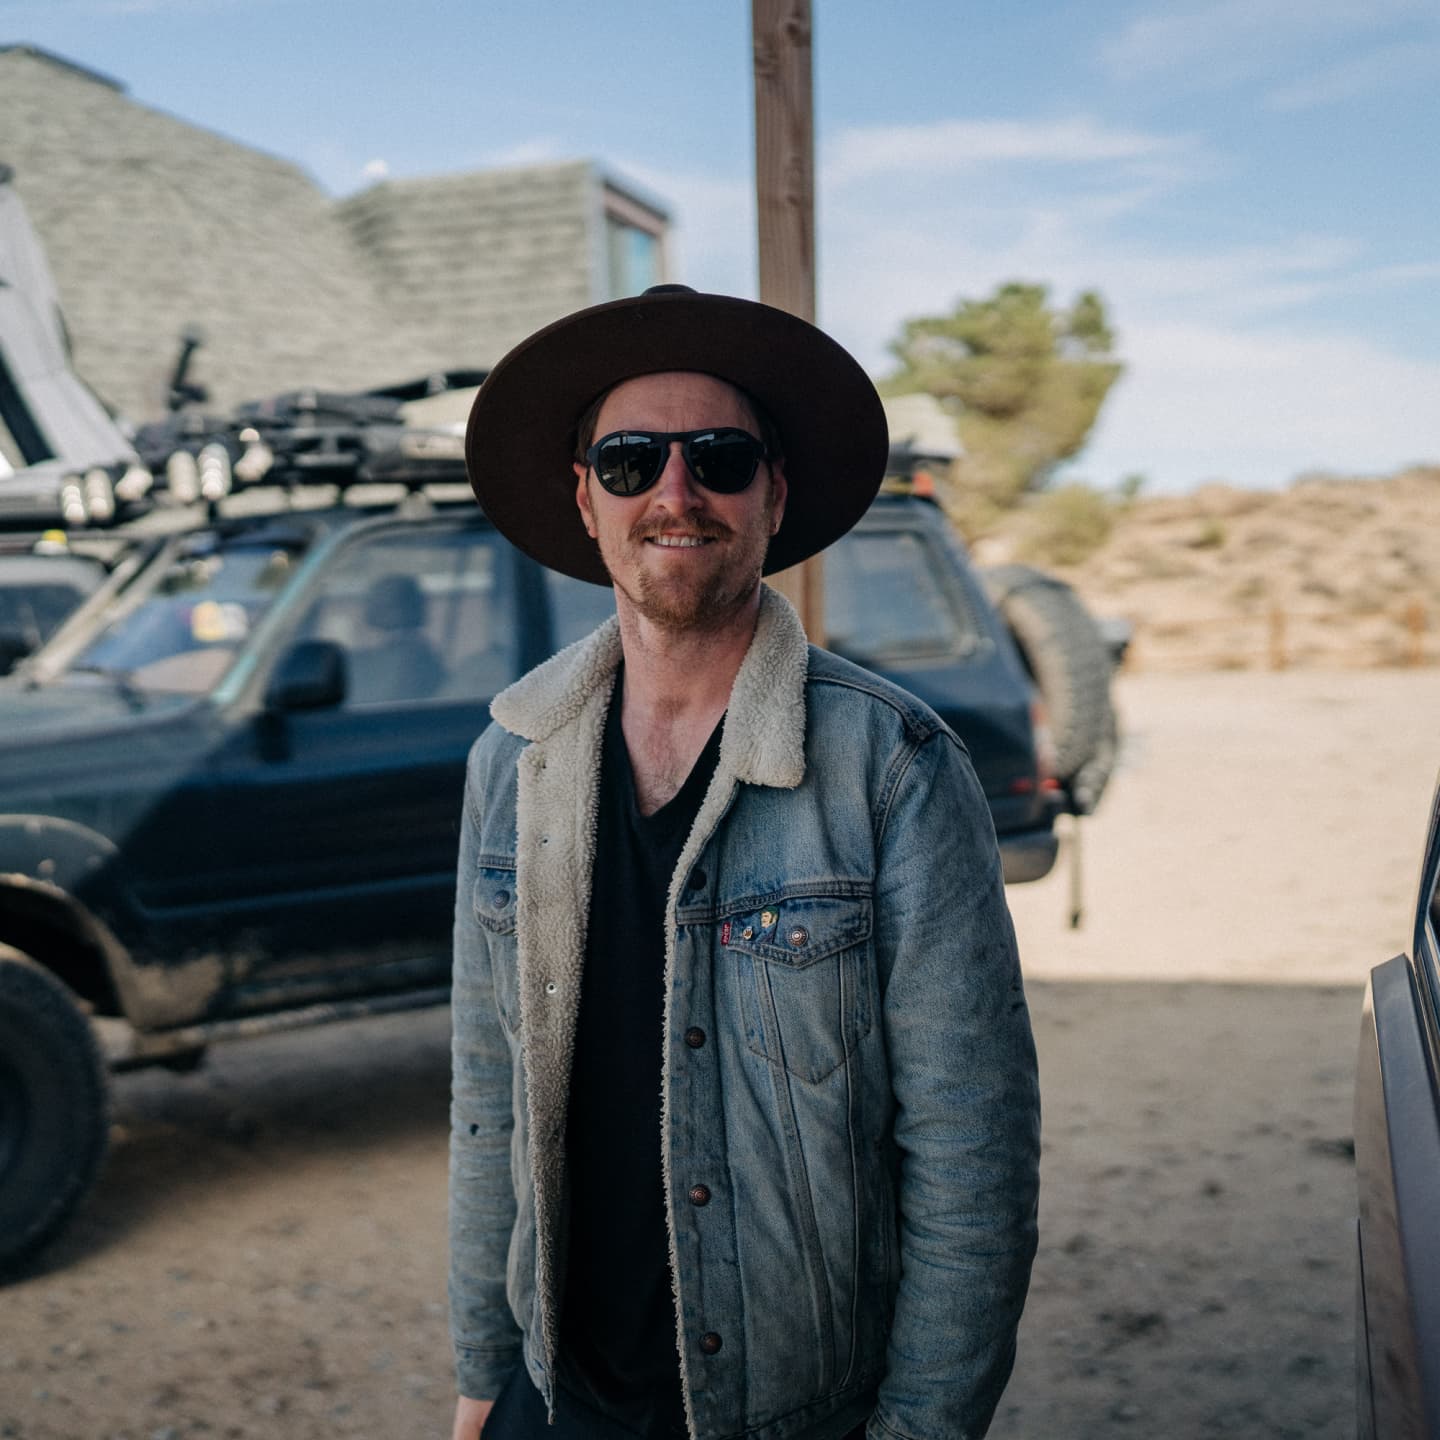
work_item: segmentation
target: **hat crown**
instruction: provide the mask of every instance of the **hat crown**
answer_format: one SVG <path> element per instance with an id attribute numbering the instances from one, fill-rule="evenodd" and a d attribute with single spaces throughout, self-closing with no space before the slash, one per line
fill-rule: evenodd
<path id="1" fill-rule="evenodd" d="M 670 371 L 700 372 L 727 382 L 753 399 L 785 438 L 785 515 L 765 557 L 766 574 L 810 557 L 851 528 L 874 498 L 884 474 L 889 442 L 885 414 L 873 383 L 851 355 L 812 324 L 776 307 L 670 283 L 565 316 L 522 341 L 492 368 L 473 405 L 466 440 L 467 466 L 474 491 L 495 526 L 527 554 L 562 573 L 601 584 L 610 583 L 597 547 L 584 527 L 575 498 L 575 424 L 598 396 L 631 377 Z"/>

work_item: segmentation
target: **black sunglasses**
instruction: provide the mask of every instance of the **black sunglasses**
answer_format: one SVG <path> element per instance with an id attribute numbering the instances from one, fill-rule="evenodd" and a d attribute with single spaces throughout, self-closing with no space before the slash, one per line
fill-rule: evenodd
<path id="1" fill-rule="evenodd" d="M 764 443 L 743 429 L 723 427 L 683 432 L 617 431 L 603 436 L 585 451 L 585 459 L 607 492 L 620 496 L 636 496 L 655 484 L 664 469 L 672 442 L 682 442 L 682 456 L 697 484 L 718 494 L 734 494 L 744 491 L 753 480 L 761 460 L 768 457 Z"/>

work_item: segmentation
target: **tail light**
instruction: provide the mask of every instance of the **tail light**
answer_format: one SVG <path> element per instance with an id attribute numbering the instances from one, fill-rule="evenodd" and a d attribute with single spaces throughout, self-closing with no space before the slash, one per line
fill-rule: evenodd
<path id="1" fill-rule="evenodd" d="M 1030 713 L 1035 750 L 1037 772 L 1033 786 L 1025 785 L 1022 793 L 1029 793 L 1033 788 L 1044 792 L 1055 792 L 1060 788 L 1057 776 L 1057 754 L 1048 720 L 1048 716 L 1042 701 L 1037 697 L 1031 700 Z M 1019 792 L 1022 788 L 1017 784 L 1014 788 Z"/>

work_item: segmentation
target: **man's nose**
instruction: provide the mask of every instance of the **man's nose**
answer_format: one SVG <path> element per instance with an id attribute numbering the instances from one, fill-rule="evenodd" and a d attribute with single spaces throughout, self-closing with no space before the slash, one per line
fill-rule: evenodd
<path id="1" fill-rule="evenodd" d="M 665 464 L 654 486 L 653 502 L 664 502 L 668 508 L 679 510 L 694 508 L 701 502 L 699 488 L 683 456 L 682 441 L 671 441 Z"/>

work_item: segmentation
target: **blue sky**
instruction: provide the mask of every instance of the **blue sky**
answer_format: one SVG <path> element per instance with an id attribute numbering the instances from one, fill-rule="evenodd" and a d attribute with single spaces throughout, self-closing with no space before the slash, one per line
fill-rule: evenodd
<path id="1" fill-rule="evenodd" d="M 814 0 L 820 321 L 880 375 L 898 323 L 1014 278 L 1048 283 L 1059 300 L 1096 287 L 1108 302 L 1127 370 L 1074 472 L 1103 485 L 1140 470 L 1157 490 L 1187 489 L 1209 478 L 1273 487 L 1308 469 L 1369 474 L 1440 457 L 1440 10 L 1436 0 L 1033 0 L 1028 4 Z M 0 40 L 40 45 L 120 79 L 135 99 L 301 163 L 333 194 L 350 193 L 382 166 L 396 177 L 591 155 L 668 202 L 676 219 L 678 277 L 701 288 L 756 293 L 748 5 L 494 0 L 0 0 Z"/>

